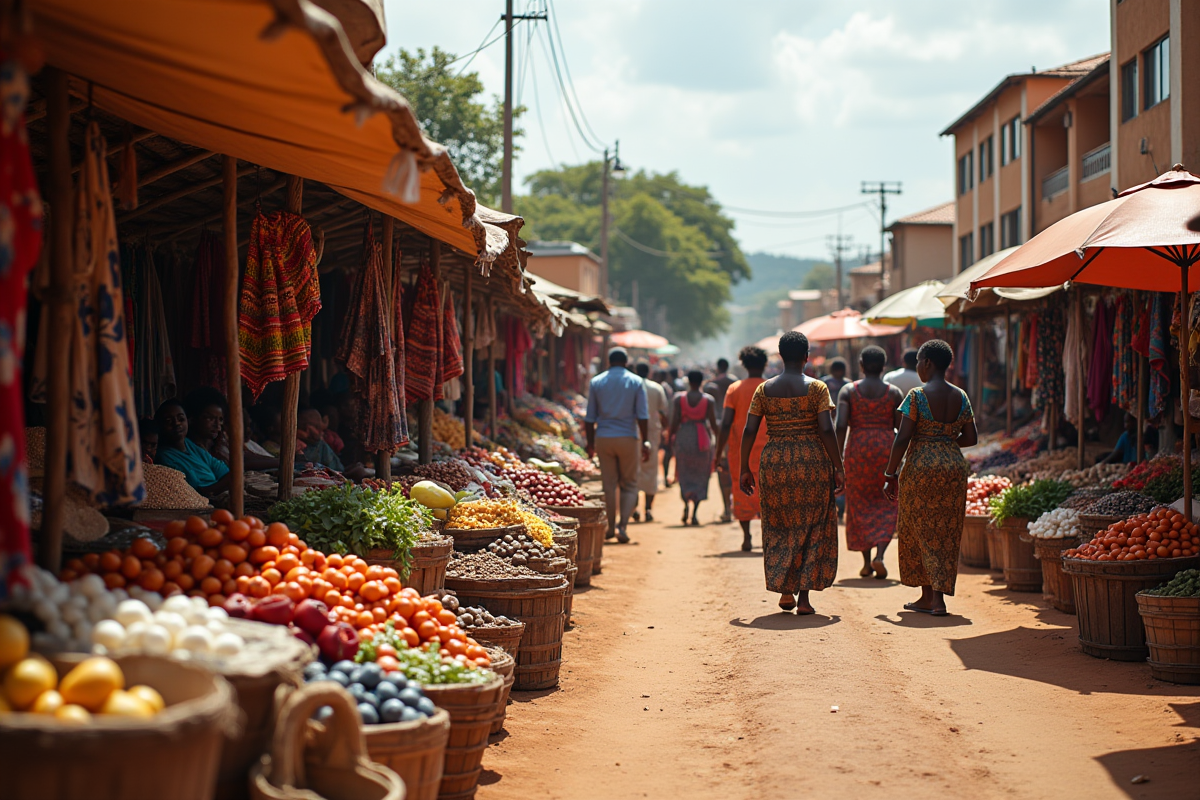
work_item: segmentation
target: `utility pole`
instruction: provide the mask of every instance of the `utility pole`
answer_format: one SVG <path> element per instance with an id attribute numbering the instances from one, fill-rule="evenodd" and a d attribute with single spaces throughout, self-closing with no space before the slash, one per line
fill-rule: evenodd
<path id="1" fill-rule="evenodd" d="M 884 181 L 872 182 L 862 181 L 861 186 L 861 194 L 878 194 L 880 205 L 880 249 L 881 293 L 879 298 L 881 302 L 890 292 L 890 273 L 885 267 L 885 255 L 886 213 L 887 209 L 886 200 L 887 195 L 900 195 L 902 191 L 902 183 L 898 181 Z"/>
<path id="2" fill-rule="evenodd" d="M 513 14 L 513 0 L 506 0 L 506 10 L 502 18 L 505 23 L 505 84 L 503 122 L 503 146 L 501 210 L 509 214 L 513 213 L 512 177 L 513 171 L 513 44 L 512 31 L 516 20 L 547 20 L 547 13 L 519 15 Z"/>
<path id="3" fill-rule="evenodd" d="M 843 254 L 850 249 L 849 243 L 853 237 L 845 235 L 840 233 L 826 237 L 834 257 L 836 277 L 837 305 L 839 311 L 845 307 L 845 303 L 843 283 Z"/>
<path id="4" fill-rule="evenodd" d="M 600 251 L 601 268 L 602 272 L 600 286 L 605 298 L 610 297 L 609 271 L 609 231 L 610 225 L 609 202 L 609 195 L 610 173 L 615 176 L 624 175 L 625 169 L 619 158 L 619 139 L 615 144 L 614 154 L 611 159 L 607 148 L 603 152 L 601 199 L 601 228 Z"/>

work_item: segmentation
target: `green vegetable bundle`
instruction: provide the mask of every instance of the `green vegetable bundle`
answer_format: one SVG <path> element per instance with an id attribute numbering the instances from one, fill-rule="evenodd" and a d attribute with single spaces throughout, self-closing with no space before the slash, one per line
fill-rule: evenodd
<path id="1" fill-rule="evenodd" d="M 1056 508 L 1071 495 L 1074 489 L 1068 482 L 1043 479 L 1009 488 L 989 499 L 990 515 L 994 524 L 999 525 L 1009 518 L 1026 518 L 1035 520 L 1043 514 Z"/>
<path id="2" fill-rule="evenodd" d="M 1163 585 L 1144 592 L 1149 595 L 1172 597 L 1200 597 L 1200 570 L 1191 569 L 1178 572 L 1170 581 Z"/>
<path id="3" fill-rule="evenodd" d="M 1148 495 L 1158 502 L 1166 504 L 1172 503 L 1183 496 L 1183 470 L 1181 466 L 1177 466 L 1169 471 L 1147 480 L 1141 492 Z M 1200 486 L 1200 467 L 1193 469 L 1192 478 L 1193 487 Z"/>
<path id="4" fill-rule="evenodd" d="M 496 674 L 489 670 L 478 668 L 469 668 L 451 659 L 445 659 L 440 655 L 437 642 L 430 642 L 425 648 L 410 648 L 404 638 L 395 631 L 393 624 L 389 621 L 384 629 L 371 640 L 362 642 L 354 660 L 359 663 L 376 661 L 379 644 L 390 643 L 396 650 L 396 658 L 400 665 L 399 671 L 408 679 L 417 681 L 423 684 L 446 684 L 485 683 Z"/>
<path id="5" fill-rule="evenodd" d="M 309 546 L 326 553 L 352 553 L 362 557 L 375 548 L 393 550 L 393 558 L 400 562 L 399 572 L 406 577 L 411 558 L 411 551 L 422 531 L 431 526 L 431 512 L 423 505 L 405 497 L 399 486 L 391 490 L 373 490 L 350 484 L 307 493 L 273 505 L 269 512 L 270 520 L 283 522 Z"/>

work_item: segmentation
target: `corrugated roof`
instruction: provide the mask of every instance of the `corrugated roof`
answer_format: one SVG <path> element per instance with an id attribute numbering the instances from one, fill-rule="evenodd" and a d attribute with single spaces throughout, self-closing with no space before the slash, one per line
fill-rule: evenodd
<path id="1" fill-rule="evenodd" d="M 1063 87 L 1044 101 L 1040 106 L 1027 116 L 1025 124 L 1031 124 L 1047 114 L 1063 101 L 1073 96 L 1102 77 L 1109 75 L 1110 54 L 1106 54 L 1099 58 L 1095 66 L 1089 72 Z"/>
<path id="2" fill-rule="evenodd" d="M 579 243 L 572 241 L 547 241 L 537 240 L 526 243 L 525 248 L 529 253 L 531 257 L 546 256 L 558 256 L 575 255 L 587 257 L 599 263 L 599 258 L 590 249 Z"/>
<path id="3" fill-rule="evenodd" d="M 994 88 L 968 111 L 948 126 L 940 135 L 951 135 L 956 128 L 975 117 L 980 111 L 1006 89 L 1031 77 L 1045 77 L 1071 79 L 1079 78 L 1091 72 L 1099 62 L 1108 58 L 1109 53 L 1103 53 L 1047 70 L 1009 74 Z"/>
<path id="4" fill-rule="evenodd" d="M 895 220 L 886 230 L 891 231 L 896 225 L 954 225 L 956 209 L 954 200 L 938 205 Z"/>

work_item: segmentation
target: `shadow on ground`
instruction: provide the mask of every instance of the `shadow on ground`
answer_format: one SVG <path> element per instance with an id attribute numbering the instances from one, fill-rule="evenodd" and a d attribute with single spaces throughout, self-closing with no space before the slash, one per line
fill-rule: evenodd
<path id="1" fill-rule="evenodd" d="M 760 559 L 764 556 L 761 550 L 743 551 L 739 550 L 708 554 L 703 557 L 708 558 L 736 559 L 755 558 Z"/>
<path id="2" fill-rule="evenodd" d="M 1135 800 L 1148 800 L 1162 798 L 1174 799 L 1197 796 L 1196 771 L 1200 761 L 1200 740 L 1185 743 L 1154 748 L 1125 750 L 1106 754 L 1095 758 L 1108 772 L 1115 786 L 1127 796 Z M 1140 777 L 1148 780 L 1134 784 L 1133 780 Z"/>
<path id="3" fill-rule="evenodd" d="M 935 616 L 925 613 L 905 610 L 897 613 L 895 620 L 887 614 L 876 615 L 876 619 L 898 627 L 917 628 L 945 628 L 967 626 L 972 625 L 973 621 L 969 618 L 952 613 L 945 616 Z"/>
<path id="4" fill-rule="evenodd" d="M 771 614 L 760 616 L 748 621 L 741 618 L 732 619 L 729 624 L 735 627 L 771 630 L 815 629 L 835 624 L 841 621 L 841 617 L 837 614 L 832 616 L 817 614 L 800 616 L 793 613 L 778 611 Z"/>
<path id="5" fill-rule="evenodd" d="M 835 586 L 849 588 L 872 589 L 888 588 L 900 585 L 900 581 L 892 578 L 879 579 L 871 578 L 844 578 L 836 581 Z"/>

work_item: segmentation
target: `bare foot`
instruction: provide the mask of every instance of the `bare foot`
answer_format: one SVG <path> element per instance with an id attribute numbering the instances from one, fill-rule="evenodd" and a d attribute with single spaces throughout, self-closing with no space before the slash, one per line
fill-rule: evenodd
<path id="1" fill-rule="evenodd" d="M 888 572 L 882 560 L 876 560 L 871 562 L 871 568 L 874 572 L 874 577 L 879 580 L 886 579 Z"/>

